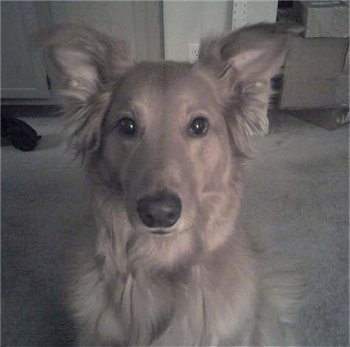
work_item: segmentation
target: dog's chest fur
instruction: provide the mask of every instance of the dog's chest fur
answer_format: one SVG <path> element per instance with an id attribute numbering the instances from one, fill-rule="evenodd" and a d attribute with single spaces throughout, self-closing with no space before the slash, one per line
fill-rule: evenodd
<path id="1" fill-rule="evenodd" d="M 115 345 L 245 345 L 252 343 L 252 337 L 255 332 L 255 313 L 256 287 L 253 261 L 244 261 L 245 266 L 233 265 L 231 270 L 224 273 L 220 269 L 220 259 L 216 259 L 215 263 L 209 260 L 207 265 L 195 266 L 172 275 L 141 272 L 118 277 L 108 280 L 102 275 L 101 267 L 97 267 L 81 278 L 78 295 L 80 307 L 75 307 L 82 317 L 90 316 L 89 322 L 91 335 L 98 339 L 98 344 Z M 208 272 L 216 271 L 216 277 L 208 276 Z M 228 302 L 226 294 L 229 290 L 232 293 Z M 233 289 L 233 283 L 239 283 Z M 91 336 L 86 339 L 91 342 Z"/>

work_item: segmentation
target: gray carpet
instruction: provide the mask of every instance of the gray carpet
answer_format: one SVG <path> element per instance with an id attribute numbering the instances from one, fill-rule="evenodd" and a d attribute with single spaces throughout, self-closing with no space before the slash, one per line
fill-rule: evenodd
<path id="1" fill-rule="evenodd" d="M 293 118 L 277 113 L 273 117 L 270 136 L 253 139 L 257 150 L 256 158 L 247 164 L 246 191 L 243 207 L 242 223 L 250 232 L 259 234 L 267 245 L 298 259 L 310 275 L 304 304 L 297 325 L 296 338 L 299 346 L 345 346 L 349 345 L 348 314 L 349 305 L 348 286 L 349 243 L 348 232 L 349 187 L 348 178 L 348 125 L 333 131 L 325 130 Z M 65 151 L 64 139 L 60 132 L 62 119 L 52 118 L 25 118 L 43 137 L 38 148 L 32 152 L 21 152 L 9 146 L 2 149 L 2 346 L 70 346 L 75 334 L 64 304 L 66 295 L 64 289 L 73 245 L 90 235 L 85 234 L 83 227 L 91 223 L 84 183 L 78 166 Z"/>

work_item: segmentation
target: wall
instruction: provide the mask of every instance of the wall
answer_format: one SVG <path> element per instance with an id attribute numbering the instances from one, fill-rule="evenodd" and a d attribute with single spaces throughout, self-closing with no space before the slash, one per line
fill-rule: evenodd
<path id="1" fill-rule="evenodd" d="M 187 47 L 188 43 L 199 43 L 201 38 L 210 35 L 227 32 L 231 29 L 232 1 L 169 1 L 165 0 L 163 4 L 164 22 L 164 50 L 166 59 L 177 60 L 187 60 Z"/>
<path id="2" fill-rule="evenodd" d="M 177 60 L 187 60 L 188 43 L 199 43 L 202 37 L 217 35 L 231 31 L 232 27 L 232 19 L 233 1 L 173 1 L 165 0 L 163 4 L 164 28 L 164 50 L 166 59 Z M 275 22 L 277 9 L 277 0 L 263 1 L 254 1 L 248 0 L 244 1 L 247 5 L 247 11 L 246 18 L 247 24 L 251 24 L 264 21 L 271 22 Z"/>
<path id="3" fill-rule="evenodd" d="M 247 3 L 248 7 L 247 12 L 247 24 L 252 24 L 262 22 L 272 22 L 272 23 L 276 21 L 277 8 L 278 2 L 277 0 L 272 0 L 268 1 L 248 1 Z"/>
<path id="4" fill-rule="evenodd" d="M 131 2 L 97 2 L 93 1 L 89 2 L 79 1 L 52 1 L 50 3 L 53 20 L 56 22 L 70 22 L 91 26 L 105 33 L 110 34 L 118 35 L 119 37 L 131 42 L 134 41 L 133 18 L 133 14 L 132 12 L 133 6 Z"/>
<path id="5" fill-rule="evenodd" d="M 126 40 L 129 44 L 133 53 L 137 60 L 158 60 L 163 57 L 161 15 L 161 3 L 158 1 L 68 1 L 51 1 L 50 4 L 53 21 L 57 22 L 81 24 L 91 26 L 100 31 L 119 38 Z"/>

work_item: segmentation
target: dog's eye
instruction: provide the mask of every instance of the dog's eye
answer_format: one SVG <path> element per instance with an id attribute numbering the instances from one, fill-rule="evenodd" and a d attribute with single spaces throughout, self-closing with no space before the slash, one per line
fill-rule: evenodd
<path id="1" fill-rule="evenodd" d="M 124 136 L 131 137 L 135 135 L 137 131 L 137 126 L 136 121 L 131 118 L 127 117 L 123 117 L 118 121 L 117 126 L 119 133 Z"/>
<path id="2" fill-rule="evenodd" d="M 189 125 L 189 134 L 194 137 L 198 137 L 206 135 L 209 125 L 208 121 L 205 117 L 201 116 L 199 117 L 197 117 L 192 120 Z"/>

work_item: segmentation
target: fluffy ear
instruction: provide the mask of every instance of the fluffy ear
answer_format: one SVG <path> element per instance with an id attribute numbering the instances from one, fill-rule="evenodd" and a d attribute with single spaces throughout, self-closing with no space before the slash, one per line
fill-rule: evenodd
<path id="1" fill-rule="evenodd" d="M 270 92 L 270 79 L 279 72 L 284 60 L 286 51 L 287 35 L 279 26 L 272 24 L 258 24 L 253 26 L 245 27 L 222 38 L 210 40 L 202 43 L 197 64 L 198 68 L 204 68 L 223 82 L 224 87 L 222 92 L 225 106 L 225 116 L 237 148 L 242 155 L 249 154 L 247 135 L 263 133 L 268 123 L 267 110 Z"/>
<path id="2" fill-rule="evenodd" d="M 72 137 L 77 154 L 82 154 L 84 158 L 87 153 L 97 149 L 99 144 L 99 134 L 105 113 L 108 107 L 112 84 L 117 82 L 134 64 L 129 54 L 129 49 L 123 41 L 115 40 L 92 29 L 73 25 L 66 26 L 55 26 L 37 35 L 36 43 L 47 51 L 48 55 L 65 79 L 65 84 L 61 93 L 64 102 L 66 114 L 70 121 L 77 124 Z"/>
<path id="3" fill-rule="evenodd" d="M 113 39 L 108 36 L 86 27 L 71 25 L 57 25 L 49 29 L 40 33 L 36 39 L 40 46 L 47 50 L 49 56 L 68 83 L 65 87 L 64 95 L 83 101 L 83 102 L 104 88 L 107 83 L 115 81 L 125 73 L 133 64 L 127 44 L 122 41 Z"/>

